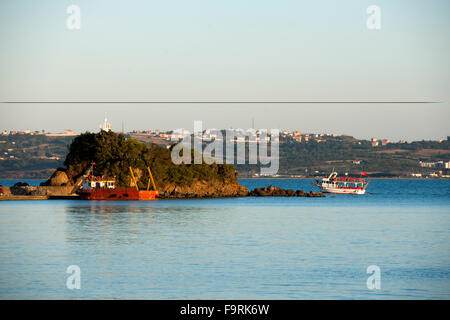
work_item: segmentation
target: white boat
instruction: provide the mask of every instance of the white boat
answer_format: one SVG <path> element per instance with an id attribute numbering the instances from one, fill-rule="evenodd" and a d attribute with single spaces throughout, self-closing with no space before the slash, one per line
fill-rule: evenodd
<path id="1" fill-rule="evenodd" d="M 332 172 L 328 177 L 320 180 L 316 180 L 314 184 L 320 188 L 322 193 L 345 194 L 354 194 L 361 195 L 365 194 L 366 189 L 370 181 L 363 178 L 341 177 L 337 177 L 338 174 L 336 172 Z"/>

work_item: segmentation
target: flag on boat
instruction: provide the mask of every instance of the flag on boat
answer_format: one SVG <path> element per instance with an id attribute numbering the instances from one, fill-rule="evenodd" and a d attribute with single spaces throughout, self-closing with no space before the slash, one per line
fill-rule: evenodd
<path id="1" fill-rule="evenodd" d="M 367 172 L 361 172 L 362 177 L 363 176 L 367 176 Z"/>

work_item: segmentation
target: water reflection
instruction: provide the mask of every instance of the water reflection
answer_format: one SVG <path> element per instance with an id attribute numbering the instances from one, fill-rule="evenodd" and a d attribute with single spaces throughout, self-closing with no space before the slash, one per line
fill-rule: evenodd
<path id="1" fill-rule="evenodd" d="M 198 232 L 215 224 L 224 222 L 213 217 L 217 211 L 214 207 L 201 205 L 196 207 L 194 202 L 183 203 L 175 201 L 143 202 L 91 202 L 71 201 L 65 208 L 65 222 L 67 241 L 72 242 L 85 242 L 100 241 L 128 243 L 144 242 L 152 238 L 163 237 L 167 234 L 171 234 L 175 231 L 181 233 Z"/>

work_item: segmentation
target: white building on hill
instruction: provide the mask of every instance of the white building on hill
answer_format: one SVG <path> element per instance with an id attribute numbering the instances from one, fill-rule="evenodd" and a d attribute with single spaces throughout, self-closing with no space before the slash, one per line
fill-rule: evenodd
<path id="1" fill-rule="evenodd" d="M 109 122 L 108 124 L 107 118 L 105 113 L 105 116 L 103 124 L 100 125 L 101 130 L 108 131 L 106 132 L 111 131 L 112 131 L 112 126 Z"/>

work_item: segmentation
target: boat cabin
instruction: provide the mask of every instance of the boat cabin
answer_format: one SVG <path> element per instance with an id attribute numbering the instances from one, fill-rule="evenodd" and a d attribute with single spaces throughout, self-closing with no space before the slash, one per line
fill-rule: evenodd
<path id="1" fill-rule="evenodd" d="M 365 179 L 360 178 L 344 177 L 337 177 L 337 173 L 336 172 L 332 172 L 327 178 L 322 179 L 322 185 L 323 187 L 334 188 L 362 188 L 366 182 Z"/>
<path id="2" fill-rule="evenodd" d="M 89 176 L 89 177 L 85 179 L 85 183 L 83 183 L 83 189 L 90 189 L 88 188 L 94 189 L 98 189 L 102 188 L 113 189 L 115 188 L 115 178 L 105 178 L 101 177 Z"/>

